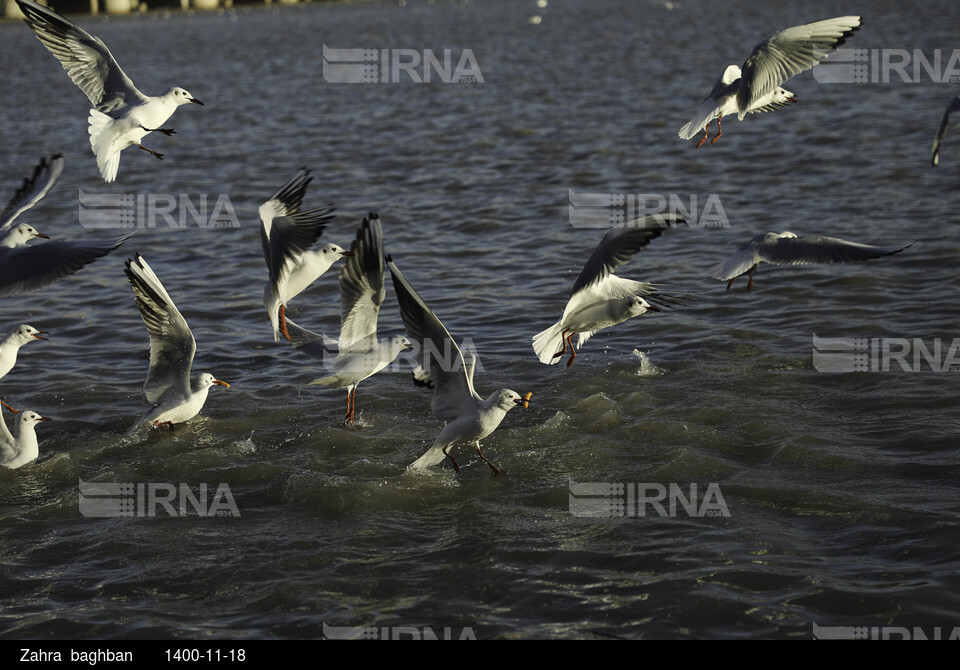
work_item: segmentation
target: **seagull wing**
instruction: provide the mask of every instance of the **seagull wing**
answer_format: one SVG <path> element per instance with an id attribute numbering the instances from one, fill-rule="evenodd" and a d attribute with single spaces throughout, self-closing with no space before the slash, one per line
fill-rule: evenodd
<path id="1" fill-rule="evenodd" d="M 196 342 L 188 325 L 153 270 L 139 254 L 135 254 L 135 258 L 126 260 L 125 272 L 133 288 L 137 305 L 150 337 L 150 366 L 144 386 L 144 392 L 148 402 L 155 404 L 166 391 L 173 389 L 183 397 L 188 397 L 191 391 L 190 377 L 192 364 L 196 349 Z"/>
<path id="2" fill-rule="evenodd" d="M 307 169 L 303 168 L 283 187 L 259 208 L 261 224 L 261 243 L 273 290 L 283 281 L 302 256 L 319 238 L 333 216 L 334 208 L 330 206 L 301 212 L 300 208 L 307 186 L 312 179 Z"/>
<path id="3" fill-rule="evenodd" d="M 341 310 L 341 327 L 339 339 L 339 348 L 341 355 L 345 352 L 367 352 L 377 345 L 377 324 L 379 311 L 385 296 L 383 264 L 384 260 L 382 228 L 378 214 L 371 213 L 363 220 L 351 247 L 352 256 L 347 257 L 340 274 Z"/>
<path id="4" fill-rule="evenodd" d="M 758 252 L 761 260 L 777 265 L 798 265 L 820 263 L 853 262 L 868 260 L 895 254 L 912 245 L 910 244 L 898 247 L 881 247 L 851 242 L 837 238 L 816 236 L 814 237 L 781 237 L 776 240 L 766 240 L 759 245 Z"/>
<path id="5" fill-rule="evenodd" d="M 53 154 L 48 162 L 46 158 L 42 158 L 31 176 L 24 179 L 22 184 L 8 204 L 6 208 L 0 216 L 0 232 L 8 230 L 15 219 L 22 213 L 32 207 L 44 197 L 57 182 L 62 172 L 64 163 L 62 154 Z"/>
<path id="6" fill-rule="evenodd" d="M 707 278 L 727 281 L 743 274 L 752 268 L 758 261 L 758 247 L 769 234 L 776 239 L 781 239 L 773 232 L 754 236 L 750 241 L 738 248 L 728 260 L 712 269 Z"/>
<path id="7" fill-rule="evenodd" d="M 435 387 L 432 409 L 435 416 L 449 422 L 470 411 L 476 411 L 476 402 L 483 401 L 473 388 L 472 371 L 468 376 L 463 355 L 450 334 L 419 294 L 407 281 L 391 258 L 387 256 L 387 265 L 390 270 L 401 313 L 409 338 L 419 346 L 422 367 L 428 371 Z"/>
<path id="8" fill-rule="evenodd" d="M 939 155 L 940 147 L 948 130 L 950 117 L 953 112 L 960 110 L 960 95 L 957 95 L 951 102 L 946 109 L 934 140 L 931 158 L 932 166 L 937 166 L 939 162 Z"/>
<path id="9" fill-rule="evenodd" d="M 828 57 L 830 51 L 840 46 L 861 27 L 860 16 L 842 16 L 793 27 L 777 32 L 755 47 L 751 55 L 743 64 L 741 81 L 737 99 L 737 104 L 740 121 L 757 101 L 791 78 L 813 67 Z"/>
<path id="10" fill-rule="evenodd" d="M 85 94 L 94 108 L 101 112 L 108 114 L 124 107 L 141 103 L 148 100 L 124 73 L 104 43 L 53 11 L 31 0 L 16 0 L 24 15 L 24 19 L 45 47 L 57 58 L 72 80 Z"/>
<path id="11" fill-rule="evenodd" d="M 65 241 L 51 240 L 24 247 L 0 249 L 0 297 L 14 296 L 43 288 L 66 276 L 76 272 L 88 264 L 117 248 L 133 234 L 131 233 L 115 241 Z"/>

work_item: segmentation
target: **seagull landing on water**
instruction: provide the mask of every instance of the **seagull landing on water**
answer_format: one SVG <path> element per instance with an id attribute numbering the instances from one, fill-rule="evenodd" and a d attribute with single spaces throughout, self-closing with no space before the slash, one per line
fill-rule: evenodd
<path id="1" fill-rule="evenodd" d="M 204 105 L 184 89 L 176 86 L 158 97 L 146 96 L 138 90 L 122 70 L 104 43 L 53 11 L 30 0 L 16 0 L 24 15 L 24 19 L 42 43 L 59 61 L 72 80 L 88 98 L 93 107 L 88 118 L 90 141 L 101 175 L 107 183 L 116 180 L 121 150 L 135 145 L 162 160 L 163 155 L 144 146 L 139 140 L 154 130 L 169 136 L 176 132 L 172 129 L 161 127 L 180 105 L 191 103 Z"/>
<path id="2" fill-rule="evenodd" d="M 377 334 L 378 315 L 385 296 L 383 266 L 384 262 L 382 229 L 379 216 L 371 212 L 362 222 L 351 248 L 351 253 L 340 273 L 341 323 L 337 355 L 332 364 L 332 374 L 315 380 L 309 384 L 348 389 L 348 405 L 345 419 L 348 424 L 354 424 L 356 390 L 359 383 L 386 368 L 404 351 L 411 348 L 407 337 L 397 336 L 381 342 Z M 322 336 L 300 327 L 287 319 L 287 326 L 292 333 L 292 342 L 297 349 L 323 362 L 326 353 Z"/>
<path id="3" fill-rule="evenodd" d="M 768 232 L 755 237 L 736 251 L 729 260 L 713 269 L 707 278 L 728 281 L 727 290 L 729 290 L 735 278 L 746 274 L 749 278 L 747 290 L 752 289 L 753 276 L 761 261 L 778 265 L 798 265 L 845 262 L 859 262 L 895 254 L 909 247 L 913 243 L 898 247 L 881 247 L 857 243 L 831 237 L 799 237 L 791 232 L 776 233 Z"/>
<path id="4" fill-rule="evenodd" d="M 210 386 L 217 385 L 229 388 L 229 384 L 206 372 L 191 377 L 191 370 L 196 348 L 195 339 L 187 323 L 152 269 L 140 255 L 136 254 L 134 259 L 127 259 L 125 271 L 133 289 L 137 305 L 150 337 L 150 364 L 144 387 L 145 399 L 154 406 L 143 415 L 129 432 L 149 423 L 154 427 L 167 426 L 171 428 L 196 416 L 204 406 Z"/>
<path id="5" fill-rule="evenodd" d="M 19 412 L 5 403 L 1 404 L 18 415 L 16 422 L 15 435 L 10 432 L 0 409 L 0 466 L 11 469 L 15 469 L 35 461 L 39 455 L 38 439 L 35 430 L 36 423 L 53 421 L 52 419 L 42 416 L 32 411 Z"/>
<path id="6" fill-rule="evenodd" d="M 948 104 L 935 137 L 931 157 L 932 165 L 936 167 L 939 163 L 939 156 L 940 148 L 948 129 L 950 121 L 950 117 L 953 112 L 960 111 L 960 93 Z"/>
<path id="7" fill-rule="evenodd" d="M 264 288 L 264 305 L 271 321 L 275 341 L 279 340 L 280 332 L 289 342 L 291 338 L 286 326 L 285 313 L 286 303 L 310 286 L 338 260 L 352 254 L 335 244 L 327 244 L 316 250 L 309 249 L 322 234 L 333 215 L 334 208 L 330 206 L 301 211 L 301 205 L 306 189 L 312 178 L 305 167 L 299 173 L 259 208 L 261 224 L 261 243 L 270 278 Z"/>
<path id="8" fill-rule="evenodd" d="M 121 245 L 133 232 L 115 241 L 56 241 L 27 224 L 13 224 L 18 216 L 38 203 L 56 183 L 63 169 L 63 157 L 56 153 L 49 161 L 42 159 L 31 176 L 25 179 L 0 216 L 0 297 L 15 296 L 27 292 L 41 289 L 65 276 L 73 273 Z M 38 244 L 29 244 L 40 240 L 48 240 Z"/>
<path id="9" fill-rule="evenodd" d="M 774 110 L 796 100 L 794 94 L 782 88 L 782 84 L 791 78 L 815 66 L 827 58 L 830 52 L 841 45 L 861 27 L 860 16 L 843 16 L 792 27 L 777 32 L 755 47 L 751 55 L 744 63 L 742 69 L 735 65 L 728 66 L 700 107 L 695 117 L 680 129 L 679 136 L 685 140 L 692 139 L 702 130 L 704 134 L 697 144 L 699 148 L 708 139 L 710 122 L 717 118 L 717 135 L 712 139 L 714 144 L 721 135 L 720 124 L 723 116 L 735 114 L 741 122 L 746 114 Z"/>
<path id="10" fill-rule="evenodd" d="M 529 407 L 531 392 L 522 397 L 514 391 L 505 388 L 494 392 L 485 399 L 476 392 L 473 381 L 477 358 L 472 355 L 467 361 L 452 337 L 435 314 L 407 281 L 391 258 L 387 256 L 387 264 L 390 269 L 403 320 L 410 338 L 419 345 L 421 367 L 428 372 L 434 387 L 432 410 L 434 416 L 445 421 L 445 425 L 429 450 L 409 466 L 408 470 L 419 471 L 440 463 L 447 458 L 451 460 L 456 471 L 460 471 L 459 464 L 449 450 L 458 443 L 472 443 L 483 461 L 489 466 L 495 476 L 504 472 L 486 458 L 481 450 L 480 441 L 494 432 L 510 410 L 518 406 Z"/>
<path id="11" fill-rule="evenodd" d="M 658 312 L 676 303 L 680 298 L 659 291 L 655 284 L 635 281 L 619 277 L 612 272 L 626 262 L 653 240 L 661 236 L 665 227 L 674 227 L 685 221 L 681 217 L 670 215 L 655 215 L 641 218 L 621 228 L 614 228 L 607 232 L 592 254 L 575 282 L 561 319 L 549 328 L 533 336 L 533 349 L 542 363 L 554 365 L 569 350 L 571 355 L 566 367 L 573 365 L 577 351 L 594 333 L 650 311 Z M 572 340 L 576 334 L 578 338 L 575 348 Z"/>

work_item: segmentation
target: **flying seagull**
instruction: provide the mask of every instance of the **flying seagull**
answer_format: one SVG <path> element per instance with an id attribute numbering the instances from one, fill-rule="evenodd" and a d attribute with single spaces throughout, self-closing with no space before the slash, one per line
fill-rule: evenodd
<path id="1" fill-rule="evenodd" d="M 139 254 L 135 254 L 135 259 L 127 259 L 125 271 L 133 289 L 137 306 L 150 336 L 150 364 L 144 387 L 145 399 L 154 406 L 138 420 L 130 432 L 146 424 L 158 427 L 166 425 L 171 428 L 196 416 L 205 404 L 210 387 L 216 385 L 229 388 L 229 384 L 207 373 L 190 376 L 197 343 L 188 325 L 153 270 Z"/>
<path id="2" fill-rule="evenodd" d="M 577 351 L 594 333 L 650 311 L 656 312 L 677 302 L 678 298 L 658 290 L 657 285 L 623 278 L 613 274 L 618 267 L 629 260 L 653 240 L 661 236 L 666 227 L 674 227 L 685 221 L 674 215 L 655 215 L 643 217 L 606 233 L 587 261 L 583 269 L 575 282 L 561 319 L 550 327 L 533 336 L 533 348 L 542 364 L 556 364 L 569 348 L 571 354 L 566 367 L 573 365 Z M 576 348 L 573 343 L 574 335 L 578 336 Z"/>
<path id="3" fill-rule="evenodd" d="M 301 204 L 308 185 L 312 179 L 308 170 L 304 168 L 258 209 L 261 222 L 261 243 L 270 278 L 264 288 L 264 304 L 272 324 L 275 342 L 281 332 L 287 340 L 291 339 L 286 327 L 285 314 L 286 303 L 311 285 L 339 259 L 350 254 L 338 245 L 329 243 L 316 250 L 309 249 L 322 234 L 333 215 L 333 206 L 301 211 Z"/>
<path id="4" fill-rule="evenodd" d="M 830 52 L 841 45 L 861 27 L 860 16 L 843 16 L 791 27 L 775 33 L 756 46 L 741 68 L 730 64 L 701 104 L 695 117 L 680 129 L 679 136 L 685 140 L 691 139 L 702 130 L 704 134 L 696 146 L 701 147 L 708 137 L 710 123 L 717 118 L 717 134 L 711 142 L 716 142 L 721 135 L 720 125 L 723 116 L 736 113 L 741 122 L 747 113 L 769 111 L 796 101 L 792 93 L 782 88 L 782 84 L 797 75 L 812 68 L 827 58 Z"/>
<path id="5" fill-rule="evenodd" d="M 391 258 L 387 256 L 387 265 L 390 270 L 402 317 L 410 339 L 418 345 L 423 359 L 421 365 L 429 373 L 434 385 L 432 415 L 447 422 L 429 450 L 408 467 L 414 471 L 423 470 L 450 458 L 457 473 L 460 466 L 449 450 L 458 443 L 470 443 L 475 446 L 480 457 L 491 469 L 495 476 L 504 472 L 485 457 L 480 448 L 480 442 L 496 430 L 509 410 L 517 406 L 528 407 L 531 394 L 522 397 L 516 392 L 506 388 L 495 391 L 484 400 L 474 389 L 475 355 L 466 360 L 450 334 L 435 314 L 401 273 Z"/>
<path id="6" fill-rule="evenodd" d="M 106 182 L 114 181 L 117 175 L 121 151 L 130 146 L 135 145 L 162 160 L 163 155 L 144 146 L 140 140 L 151 132 L 157 131 L 169 136 L 175 133 L 173 129 L 161 127 L 180 105 L 191 103 L 204 105 L 183 88 L 174 87 L 158 97 L 147 96 L 140 92 L 122 70 L 104 43 L 55 12 L 31 0 L 16 0 L 24 15 L 24 19 L 42 43 L 59 61 L 72 80 L 88 98 L 92 106 L 88 117 L 90 141 L 101 175 Z"/>
<path id="7" fill-rule="evenodd" d="M 817 236 L 799 237 L 791 232 L 774 233 L 768 232 L 756 236 L 739 248 L 726 262 L 715 267 L 709 274 L 709 278 L 728 282 L 727 290 L 729 290 L 735 278 L 746 274 L 749 278 L 747 290 L 752 289 L 753 276 L 761 261 L 778 265 L 801 265 L 821 263 L 858 262 L 895 254 L 909 247 L 913 243 L 898 247 L 879 247 L 843 240 L 838 238 Z"/>
<path id="8" fill-rule="evenodd" d="M 410 342 L 404 336 L 396 336 L 384 341 L 379 340 L 377 332 L 378 316 L 385 296 L 383 267 L 384 261 L 382 227 L 378 214 L 371 213 L 363 219 L 351 248 L 351 254 L 344 264 L 340 274 L 341 312 L 341 327 L 338 342 L 338 353 L 332 364 L 332 374 L 315 380 L 310 384 L 346 389 L 348 394 L 347 423 L 354 424 L 356 390 L 359 383 L 377 373 L 392 363 L 402 351 L 410 348 Z M 288 327 L 293 331 L 293 345 L 310 356 L 323 360 L 326 353 L 322 336 L 302 328 L 287 320 Z"/>

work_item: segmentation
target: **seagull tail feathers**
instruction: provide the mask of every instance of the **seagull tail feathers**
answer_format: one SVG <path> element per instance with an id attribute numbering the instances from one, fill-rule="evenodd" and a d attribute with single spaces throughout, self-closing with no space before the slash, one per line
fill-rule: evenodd
<path id="1" fill-rule="evenodd" d="M 545 364 L 554 364 L 561 359 L 554 355 L 561 351 L 563 344 L 561 322 L 558 321 L 551 327 L 533 336 L 533 348 L 540 361 Z"/>
<path id="2" fill-rule="evenodd" d="M 443 452 L 444 445 L 440 444 L 435 444 L 418 459 L 408 466 L 407 470 L 421 471 L 427 468 L 441 463 L 446 457 Z"/>
<path id="3" fill-rule="evenodd" d="M 120 152 L 112 144 L 109 129 L 113 119 L 109 116 L 95 109 L 91 109 L 88 119 L 91 148 L 96 157 L 98 167 L 103 178 L 107 182 L 113 182 L 116 178 L 119 166 Z"/>

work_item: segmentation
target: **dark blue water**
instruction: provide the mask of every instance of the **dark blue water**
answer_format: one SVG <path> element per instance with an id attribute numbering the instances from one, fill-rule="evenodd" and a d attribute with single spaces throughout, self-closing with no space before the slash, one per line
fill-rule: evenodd
<path id="1" fill-rule="evenodd" d="M 57 238 L 114 237 L 79 225 L 78 192 L 172 197 L 178 202 L 226 197 L 238 228 L 160 226 L 143 230 L 115 253 L 44 291 L 3 301 L 0 331 L 26 322 L 53 334 L 48 342 L 30 344 L 0 387 L 2 398 L 55 419 L 40 426 L 40 461 L 0 477 L 0 634 L 12 638 L 316 638 L 326 625 L 470 629 L 477 638 L 812 638 L 815 626 L 960 627 L 956 375 L 922 364 L 885 372 L 827 373 L 814 368 L 813 337 L 901 338 L 947 349 L 959 334 L 957 304 L 959 135 L 948 135 L 937 170 L 928 165 L 933 133 L 957 86 L 929 81 L 824 85 L 807 73 L 789 82 L 800 104 L 726 125 L 719 143 L 699 149 L 675 137 L 727 64 L 742 62 L 755 44 L 776 29 L 845 13 L 833 3 L 587 2 L 552 0 L 545 9 L 528 2 L 320 5 L 76 21 L 105 41 L 133 81 L 148 95 L 180 84 L 207 105 L 180 109 L 169 122 L 178 134 L 144 139 L 164 160 L 127 148 L 114 185 L 100 180 L 86 137 L 86 99 L 21 21 L 0 24 L 0 180 L 9 195 L 43 155 L 62 151 L 67 165 L 58 187 L 22 220 Z M 347 246 L 363 214 L 380 212 L 388 251 L 456 338 L 469 337 L 481 359 L 476 385 L 483 396 L 502 386 L 534 393 L 531 409 L 512 411 L 483 449 L 507 474 L 496 478 L 467 448 L 458 451 L 463 473 L 403 474 L 442 428 L 405 369 L 370 378 L 357 391 L 358 427 L 344 427 L 345 391 L 307 385 L 323 373 L 315 362 L 273 339 L 261 301 L 265 273 L 256 207 L 305 165 L 315 174 L 306 204 L 336 203 L 339 215 L 323 238 Z M 604 231 L 571 227 L 567 207 L 570 193 L 671 194 L 721 202 L 727 227 L 678 229 L 651 244 L 619 273 L 693 294 L 684 308 L 633 320 L 590 339 L 570 369 L 538 363 L 529 338 L 558 319 L 573 281 Z M 149 260 L 193 329 L 198 345 L 196 365 L 233 385 L 213 390 L 201 417 L 175 431 L 123 437 L 142 412 L 149 343 L 122 266 L 135 250 Z M 738 245 L 766 230 L 835 235 L 877 245 L 914 244 L 898 256 L 849 266 L 761 267 L 752 291 L 702 279 Z M 485 81 L 472 84 L 331 84 L 322 77 L 322 47 L 473 51 Z M 79 480 L 216 489 L 226 483 L 238 513 L 117 517 L 84 517 Z M 948 2 L 872 3 L 850 47 L 952 53 L 960 9 Z M 625 491 L 673 484 L 685 494 L 717 484 L 728 515 L 711 516 L 629 507 Z M 336 336 L 339 320 L 337 275 L 328 274 L 289 306 L 297 323 Z M 593 494 L 595 518 L 579 517 L 570 482 L 624 483 L 624 493 Z M 380 333 L 403 330 L 389 286 Z"/>

